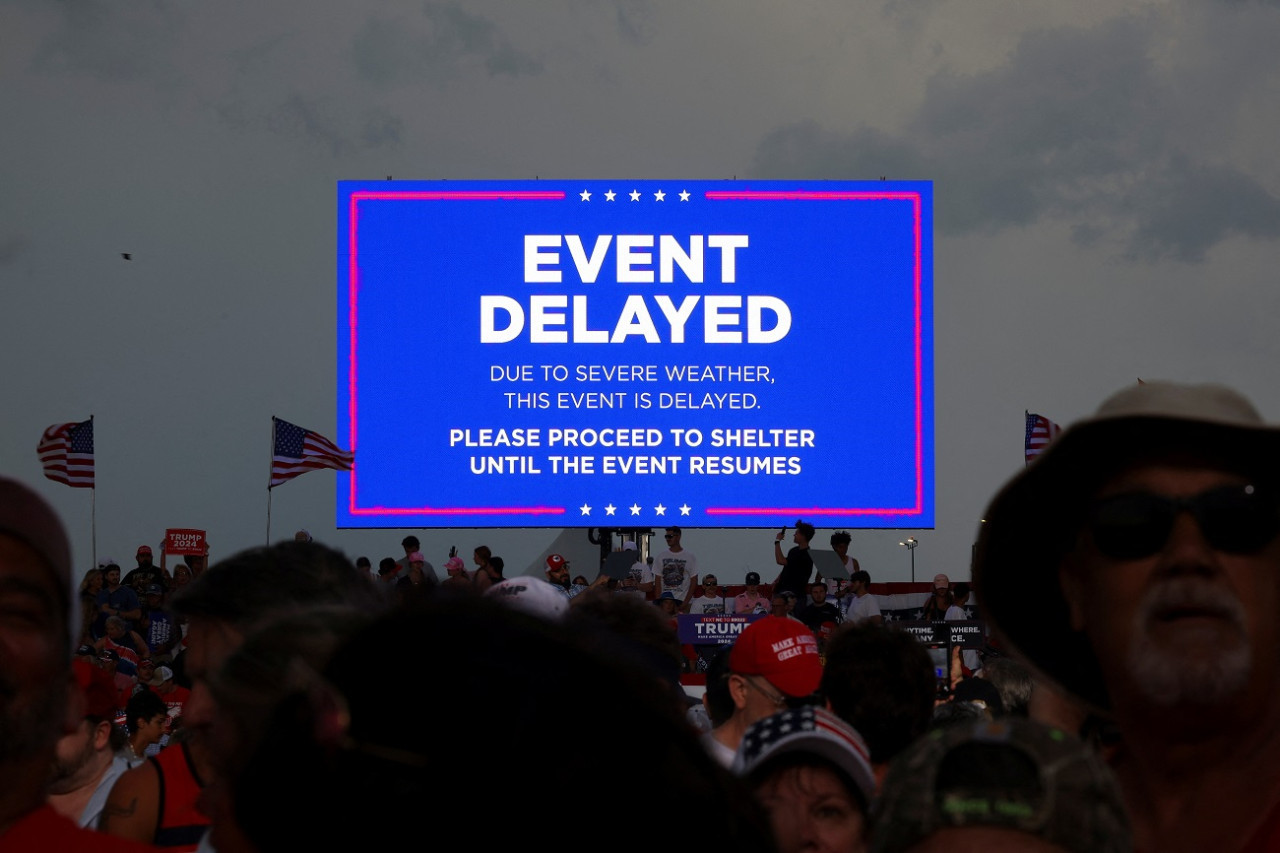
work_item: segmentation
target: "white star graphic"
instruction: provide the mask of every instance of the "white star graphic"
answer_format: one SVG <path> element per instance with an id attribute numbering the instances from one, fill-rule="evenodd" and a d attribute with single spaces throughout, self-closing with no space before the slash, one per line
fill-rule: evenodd
<path id="1" fill-rule="evenodd" d="M 661 201 L 665 200 L 665 191 L 660 190 L 655 192 L 654 196 L 656 201 Z"/>
<path id="2" fill-rule="evenodd" d="M 690 514 L 691 508 L 686 504 L 679 507 L 682 516 L 687 516 Z"/>
<path id="3" fill-rule="evenodd" d="M 638 504 L 634 504 L 629 508 L 633 516 L 637 516 L 641 513 L 641 508 Z"/>
<path id="4" fill-rule="evenodd" d="M 614 201 L 616 197 L 616 192 L 610 190 L 605 193 L 605 199 L 610 202 Z"/>
<path id="5" fill-rule="evenodd" d="M 584 189 L 580 194 L 580 196 L 582 201 L 589 201 L 591 196 L 590 192 Z"/>
<path id="6" fill-rule="evenodd" d="M 660 504 L 654 508 L 657 515 L 661 516 L 665 514 L 666 508 L 664 505 Z"/>
<path id="7" fill-rule="evenodd" d="M 610 503 L 610 504 L 605 507 L 606 515 L 611 516 L 615 515 L 616 507 Z"/>
<path id="8" fill-rule="evenodd" d="M 580 507 L 581 514 L 585 516 L 590 515 L 592 507 L 591 507 L 585 503 Z"/>
<path id="9" fill-rule="evenodd" d="M 640 191 L 634 189 L 630 194 L 630 201 L 638 201 L 640 198 Z"/>
<path id="10" fill-rule="evenodd" d="M 690 200 L 690 193 L 687 191 L 681 191 L 679 194 L 680 199 L 683 203 Z"/>

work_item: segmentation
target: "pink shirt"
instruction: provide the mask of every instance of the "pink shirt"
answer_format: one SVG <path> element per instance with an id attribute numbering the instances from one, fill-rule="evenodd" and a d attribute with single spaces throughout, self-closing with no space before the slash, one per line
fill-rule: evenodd
<path id="1" fill-rule="evenodd" d="M 734 612 L 737 614 L 749 614 L 757 611 L 758 607 L 760 612 L 768 613 L 770 609 L 771 601 L 766 599 L 757 592 L 756 593 L 744 592 L 735 596 L 735 605 Z"/>

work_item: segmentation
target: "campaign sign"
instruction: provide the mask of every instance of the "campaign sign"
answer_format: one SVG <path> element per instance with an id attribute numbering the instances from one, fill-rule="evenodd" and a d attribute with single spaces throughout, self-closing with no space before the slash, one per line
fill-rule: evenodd
<path id="1" fill-rule="evenodd" d="M 166 554 L 183 555 L 206 555 L 208 551 L 205 531 L 198 529 L 172 529 L 166 529 L 164 546 Z"/>
<path id="2" fill-rule="evenodd" d="M 341 182 L 338 187 L 338 443 L 355 452 L 354 470 L 336 474 L 338 527 L 634 526 L 781 527 L 802 518 L 818 527 L 929 528 L 934 525 L 932 185 L 927 182 L 549 181 Z"/>
<path id="3" fill-rule="evenodd" d="M 939 643 L 948 642 L 952 645 L 970 649 L 980 649 L 986 644 L 986 631 L 985 622 L 978 620 L 954 620 L 937 622 L 921 621 L 901 621 L 894 623 L 895 627 L 906 631 L 924 643 Z"/>
<path id="4" fill-rule="evenodd" d="M 742 614 L 738 615 L 708 614 L 679 614 L 677 618 L 677 632 L 679 640 L 683 643 L 699 645 L 706 644 L 732 644 L 751 622 L 764 618 L 765 614 Z"/>

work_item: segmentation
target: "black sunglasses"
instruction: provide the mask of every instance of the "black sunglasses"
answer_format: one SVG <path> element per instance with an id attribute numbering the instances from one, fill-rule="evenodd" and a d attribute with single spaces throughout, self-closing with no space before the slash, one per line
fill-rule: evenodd
<path id="1" fill-rule="evenodd" d="M 1098 501 L 1090 508 L 1086 521 L 1095 545 L 1102 554 L 1118 559 L 1139 559 L 1157 553 L 1165 546 L 1178 514 L 1186 510 L 1195 519 L 1208 543 L 1217 550 L 1229 553 L 1249 553 L 1258 551 L 1280 534 L 1280 505 L 1274 495 L 1257 489 L 1251 485 L 1234 485 L 1212 489 L 1190 497 L 1175 498 L 1143 492 L 1118 494 Z"/>

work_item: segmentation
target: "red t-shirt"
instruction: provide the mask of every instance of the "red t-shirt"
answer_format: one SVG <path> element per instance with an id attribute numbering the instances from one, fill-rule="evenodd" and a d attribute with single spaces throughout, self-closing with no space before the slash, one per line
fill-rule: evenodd
<path id="1" fill-rule="evenodd" d="M 157 847 L 78 827 L 72 820 L 56 813 L 50 805 L 46 804 L 22 818 L 0 835 L 0 853 L 89 853 L 157 853 Z"/>
<path id="2" fill-rule="evenodd" d="M 1267 817 L 1247 844 L 1241 849 L 1240 853 L 1277 853 L 1280 849 L 1280 804 L 1278 804 Z"/>

